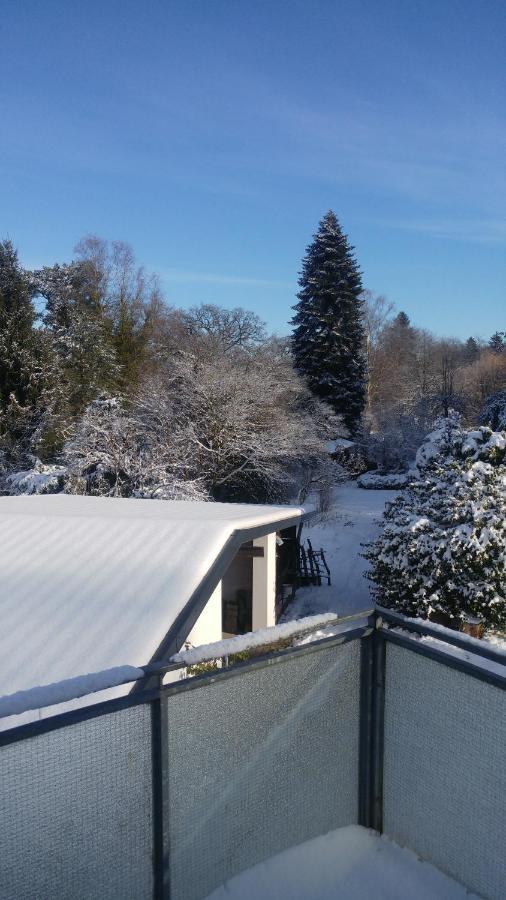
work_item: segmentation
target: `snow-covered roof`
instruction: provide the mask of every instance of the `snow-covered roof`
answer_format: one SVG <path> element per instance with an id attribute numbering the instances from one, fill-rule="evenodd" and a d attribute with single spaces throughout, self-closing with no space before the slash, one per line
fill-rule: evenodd
<path id="1" fill-rule="evenodd" d="M 338 438 L 333 440 L 326 442 L 326 449 L 328 453 L 336 453 L 338 449 L 349 449 L 355 446 L 355 442 L 348 440 L 344 438 Z"/>
<path id="2" fill-rule="evenodd" d="M 174 622 L 183 612 L 231 538 L 248 540 L 248 530 L 257 528 L 265 534 L 302 515 L 304 510 L 296 507 L 100 498 L 63 495 L 0 497 L 0 695 L 123 664 L 138 666 L 151 660 Z"/>

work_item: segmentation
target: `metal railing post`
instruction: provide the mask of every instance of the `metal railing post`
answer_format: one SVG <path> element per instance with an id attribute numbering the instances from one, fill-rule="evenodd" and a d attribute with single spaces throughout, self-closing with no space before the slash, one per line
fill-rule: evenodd
<path id="1" fill-rule="evenodd" d="M 370 819 L 371 797 L 372 788 L 371 781 L 371 753 L 372 719 L 373 669 L 373 634 L 360 640 L 360 719 L 359 758 L 359 811 L 358 824 L 364 827 L 371 827 Z"/>
<path id="2" fill-rule="evenodd" d="M 162 693 L 163 675 L 159 679 L 159 695 L 151 704 L 152 779 L 153 805 L 153 900 L 170 900 L 169 842 L 168 825 L 168 740 L 167 699 Z"/>
<path id="3" fill-rule="evenodd" d="M 383 829 L 383 776 L 384 754 L 384 727 L 385 693 L 386 643 L 380 630 L 381 621 L 378 617 L 375 630 L 372 636 L 373 670 L 371 747 L 371 786 L 370 827 L 381 833 Z"/>
<path id="4" fill-rule="evenodd" d="M 383 775 L 384 729 L 385 673 L 385 641 L 379 629 L 382 620 L 377 619 L 373 633 L 369 636 L 361 639 L 360 732 L 359 765 L 359 824 L 381 832 L 383 824 Z"/>

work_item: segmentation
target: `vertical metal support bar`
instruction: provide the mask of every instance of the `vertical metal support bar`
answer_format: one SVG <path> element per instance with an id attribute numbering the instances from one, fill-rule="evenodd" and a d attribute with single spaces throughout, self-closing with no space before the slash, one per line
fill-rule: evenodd
<path id="1" fill-rule="evenodd" d="M 361 639 L 360 730 L 359 769 L 359 825 L 381 831 L 383 823 L 383 765 L 384 741 L 385 661 L 386 655 L 385 640 L 376 627 L 370 636 Z"/>
<path id="2" fill-rule="evenodd" d="M 167 699 L 161 689 L 163 680 L 163 676 L 159 679 L 160 691 L 160 696 L 151 703 L 152 774 L 153 806 L 153 894 L 154 900 L 170 900 L 169 838 L 168 829 L 168 740 Z"/>
<path id="3" fill-rule="evenodd" d="M 370 827 L 381 833 L 383 829 L 383 775 L 384 753 L 384 726 L 385 690 L 386 642 L 380 630 L 382 620 L 378 619 L 372 637 L 373 669 L 372 699 L 371 759 Z"/>
<path id="4" fill-rule="evenodd" d="M 361 638 L 360 645 L 360 700 L 359 753 L 359 800 L 358 823 L 364 827 L 371 827 L 370 816 L 372 791 L 371 772 L 372 753 L 371 755 L 372 733 L 373 679 L 373 635 Z"/>

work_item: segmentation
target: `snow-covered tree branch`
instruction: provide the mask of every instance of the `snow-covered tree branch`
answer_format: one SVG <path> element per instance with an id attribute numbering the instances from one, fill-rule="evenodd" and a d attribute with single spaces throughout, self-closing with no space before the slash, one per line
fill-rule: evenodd
<path id="1" fill-rule="evenodd" d="M 484 426 L 471 430 L 463 429 L 458 414 L 451 413 L 448 418 L 439 420 L 435 429 L 421 446 L 416 457 L 416 468 L 407 490 L 387 507 L 382 535 L 364 551 L 371 564 L 370 578 L 373 582 L 375 596 L 382 605 L 397 607 L 407 613 L 438 619 L 457 627 L 465 613 L 477 614 L 490 624 L 504 627 L 506 623 L 506 524 L 504 513 L 506 506 L 506 432 L 495 432 Z"/>

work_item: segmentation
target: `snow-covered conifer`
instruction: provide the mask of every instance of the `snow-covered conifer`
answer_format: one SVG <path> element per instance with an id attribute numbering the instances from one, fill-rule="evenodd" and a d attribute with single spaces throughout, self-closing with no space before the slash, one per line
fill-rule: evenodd
<path id="1" fill-rule="evenodd" d="M 6 468 L 29 462 L 34 433 L 39 422 L 41 397 L 48 383 L 49 368 L 47 354 L 48 346 L 42 332 L 35 327 L 36 315 L 32 300 L 33 290 L 29 279 L 19 264 L 16 251 L 10 241 L 0 242 L 0 448 Z"/>
<path id="2" fill-rule="evenodd" d="M 18 403 L 25 404 L 33 398 L 36 385 L 35 371 L 37 367 L 36 356 L 35 312 L 32 302 L 32 293 L 29 282 L 19 264 L 16 250 L 9 240 L 0 243 L 0 407 L 5 408 L 13 395 Z"/>
<path id="3" fill-rule="evenodd" d="M 506 332 L 502 332 L 496 331 L 491 337 L 488 345 L 490 349 L 494 352 L 498 353 L 502 353 L 506 351 Z"/>
<path id="4" fill-rule="evenodd" d="M 117 378 L 119 369 L 111 336 L 111 328 L 103 305 L 91 286 L 87 263 L 75 262 L 68 264 L 46 267 L 30 274 L 35 291 L 46 299 L 46 308 L 43 318 L 45 330 L 50 336 L 58 368 L 58 372 L 55 378 L 60 388 L 59 411 L 63 419 L 81 414 L 86 406 L 99 392 L 112 386 Z"/>
<path id="5" fill-rule="evenodd" d="M 465 343 L 464 354 L 464 360 L 466 364 L 471 364 L 475 362 L 479 358 L 480 354 L 480 346 L 475 338 L 470 336 Z"/>
<path id="6" fill-rule="evenodd" d="M 482 410 L 480 417 L 480 422 L 485 425 L 489 425 L 493 430 L 500 431 L 506 431 L 506 390 L 502 390 L 487 398 Z"/>
<path id="7" fill-rule="evenodd" d="M 304 376 L 312 393 L 325 401 L 340 415 L 351 432 L 357 431 L 365 404 L 366 366 L 364 349 L 365 345 L 361 275 L 351 246 L 334 213 L 330 210 L 320 222 L 319 228 L 305 256 L 299 281 L 300 290 L 293 320 L 294 329 L 292 346 L 296 370 Z"/>
<path id="8" fill-rule="evenodd" d="M 407 490 L 386 508 L 383 532 L 376 542 L 368 546 L 364 555 L 372 563 L 368 576 L 374 583 L 375 597 L 381 605 L 398 608 L 409 614 L 442 619 L 457 627 L 465 613 L 480 615 L 490 624 L 502 627 L 506 626 L 506 524 L 504 513 L 506 506 L 506 432 L 494 432 L 486 426 L 467 432 L 454 412 L 448 417 L 440 420 L 419 450 L 416 459 L 416 469 Z"/>

